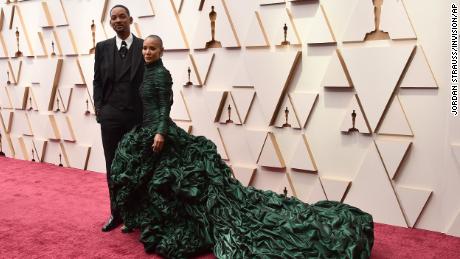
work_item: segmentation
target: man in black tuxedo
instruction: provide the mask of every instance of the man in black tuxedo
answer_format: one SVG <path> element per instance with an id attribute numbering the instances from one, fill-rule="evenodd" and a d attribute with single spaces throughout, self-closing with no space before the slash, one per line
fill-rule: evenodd
<path id="1" fill-rule="evenodd" d="M 131 33 L 130 29 L 133 19 L 130 15 L 128 8 L 122 5 L 115 5 L 110 11 L 110 25 L 116 33 L 116 37 L 103 41 L 97 43 L 95 50 L 95 55 L 93 89 L 93 95 L 97 121 L 101 126 L 101 132 L 106 164 L 107 178 L 110 196 L 111 216 L 108 221 L 101 229 L 105 232 L 110 231 L 122 224 L 122 220 L 116 207 L 113 198 L 116 191 L 111 184 L 110 175 L 110 169 L 118 143 L 124 134 L 128 132 L 133 126 L 142 122 L 142 103 L 139 94 L 139 88 L 143 79 L 143 74 L 144 70 L 142 52 L 143 40 L 136 37 Z M 121 228 L 125 232 L 130 229 Z"/>

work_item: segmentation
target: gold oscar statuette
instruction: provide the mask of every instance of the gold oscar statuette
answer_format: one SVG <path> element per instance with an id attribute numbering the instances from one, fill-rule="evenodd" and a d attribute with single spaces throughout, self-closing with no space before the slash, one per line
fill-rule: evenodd
<path id="1" fill-rule="evenodd" d="M 211 22 L 211 33 L 212 37 L 211 41 L 206 42 L 206 48 L 221 48 L 222 46 L 220 41 L 215 40 L 215 36 L 216 24 L 217 14 L 214 9 L 214 6 L 211 7 L 211 11 L 209 14 L 209 18 Z"/>

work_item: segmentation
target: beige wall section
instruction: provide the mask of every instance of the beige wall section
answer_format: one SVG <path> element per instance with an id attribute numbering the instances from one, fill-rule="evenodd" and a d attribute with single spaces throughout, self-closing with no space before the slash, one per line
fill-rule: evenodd
<path id="1" fill-rule="evenodd" d="M 200 1 L 139 0 L 135 1 L 93 0 L 31 0 L 12 4 L 1 4 L 0 45 L 0 129 L 3 150 L 8 157 L 41 161 L 100 172 L 104 172 L 105 166 L 99 126 L 95 121 L 92 97 L 93 55 L 92 20 L 96 43 L 114 35 L 108 21 L 108 10 L 115 3 L 124 3 L 131 9 L 134 19 L 133 33 L 140 35 L 156 33 L 164 37 L 166 46 L 164 60 L 174 79 L 175 105 L 172 114 L 177 123 L 197 135 L 205 135 L 216 143 L 219 152 L 243 184 L 282 193 L 285 187 L 289 193 L 309 203 L 324 199 L 341 200 L 371 212 L 377 222 L 433 230 L 460 236 L 460 119 L 449 114 L 449 30 L 450 2 L 425 0 L 383 0 L 380 28 L 388 31 L 366 39 L 366 34 L 375 29 L 372 0 L 272 1 L 251 1 L 242 5 L 239 0 L 207 0 L 200 11 Z M 211 4 L 216 6 L 216 39 L 221 41 L 223 48 L 203 49 L 211 37 L 209 14 Z M 20 30 L 19 45 L 24 57 L 14 57 L 17 48 L 16 27 Z M 288 26 L 287 36 L 290 46 L 279 46 L 284 39 L 283 24 Z M 351 113 L 356 110 L 355 125 L 361 132 L 347 132 L 353 125 Z M 283 126 L 287 106 L 291 127 Z M 227 122 L 229 103 L 234 123 Z M 188 80 L 188 66 L 193 85 L 183 87 Z M 385 40 L 363 40 L 385 37 Z M 404 27 L 394 26 L 404 21 Z"/>

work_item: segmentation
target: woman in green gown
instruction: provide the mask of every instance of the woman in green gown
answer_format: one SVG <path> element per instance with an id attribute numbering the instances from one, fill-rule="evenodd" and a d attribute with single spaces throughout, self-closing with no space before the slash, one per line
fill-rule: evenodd
<path id="1" fill-rule="evenodd" d="M 173 122 L 169 116 L 172 103 L 172 81 L 170 73 L 162 64 L 163 45 L 159 36 L 149 36 L 144 40 L 143 53 L 145 61 L 145 71 L 143 84 L 140 90 L 144 109 L 143 122 L 124 136 L 118 147 L 112 166 L 112 181 L 119 191 L 115 195 L 117 205 L 127 228 L 139 228 L 141 233 L 140 239 L 147 252 L 154 252 L 168 258 L 187 258 L 200 252 L 212 250 L 217 258 L 366 258 L 370 256 L 373 243 L 373 225 L 372 216 L 352 206 L 332 201 L 322 201 L 310 206 L 294 197 L 290 198 L 268 191 L 243 186 L 233 177 L 230 168 L 222 161 L 214 143 L 202 136 L 194 136 L 187 133 Z"/>

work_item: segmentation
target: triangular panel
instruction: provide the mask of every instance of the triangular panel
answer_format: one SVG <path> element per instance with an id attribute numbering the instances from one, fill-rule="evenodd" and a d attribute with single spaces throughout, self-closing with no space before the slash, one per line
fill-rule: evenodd
<path id="1" fill-rule="evenodd" d="M 415 50 L 415 53 L 411 61 L 407 71 L 401 83 L 400 88 L 438 88 L 438 86 L 431 68 L 422 47 L 418 45 Z"/>
<path id="2" fill-rule="evenodd" d="M 344 201 L 346 203 L 359 208 L 371 214 L 376 222 L 406 227 L 407 225 L 390 181 L 374 144 L 371 144 L 367 154 L 360 168 Z M 379 204 L 379 206 L 374 205 Z"/>
<path id="3" fill-rule="evenodd" d="M 398 141 L 379 139 L 381 140 L 375 140 L 378 149 L 390 178 L 393 179 L 398 171 L 398 170 L 406 155 L 408 150 L 412 143 L 411 141 Z"/>
<path id="4" fill-rule="evenodd" d="M 413 227 L 417 221 L 421 212 L 425 206 L 432 192 L 431 190 L 425 190 L 411 187 L 401 186 L 397 186 L 396 191 L 405 215 L 409 225 L 409 227 Z"/>
<path id="5" fill-rule="evenodd" d="M 278 168 L 285 168 L 286 166 L 275 137 L 274 134 L 269 132 L 258 161 L 258 164 L 262 166 Z"/>
<path id="6" fill-rule="evenodd" d="M 343 56 L 352 80 L 372 130 L 375 131 L 376 128 L 395 88 L 413 50 L 414 46 L 410 44 L 390 47 L 368 47 L 344 48 L 342 51 Z"/>
<path id="7" fill-rule="evenodd" d="M 414 135 L 407 119 L 404 111 L 401 104 L 398 95 L 393 100 L 393 101 L 384 117 L 381 125 L 378 130 L 379 135 L 380 134 L 395 135 L 410 136 Z"/>

